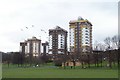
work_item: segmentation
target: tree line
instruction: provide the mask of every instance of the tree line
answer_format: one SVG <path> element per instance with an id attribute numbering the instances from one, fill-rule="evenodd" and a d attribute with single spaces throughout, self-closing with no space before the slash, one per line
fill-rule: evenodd
<path id="1" fill-rule="evenodd" d="M 89 68 L 90 68 L 92 64 L 93 65 L 96 67 L 103 67 L 104 63 L 106 63 L 106 67 L 107 66 L 111 68 L 117 64 L 118 65 L 120 65 L 120 54 L 118 53 L 120 50 L 119 44 L 120 40 L 117 35 L 116 35 L 111 38 L 112 37 L 107 37 L 104 39 L 104 43 L 96 42 L 96 44 L 94 46 L 94 50 L 91 51 L 91 52 L 84 54 L 77 55 L 77 56 L 73 54 L 68 53 L 70 52 L 65 51 L 65 54 L 58 55 L 54 55 L 44 54 L 44 53 L 40 55 L 37 58 L 32 56 L 31 55 L 30 53 L 28 57 L 25 57 L 25 55 L 19 52 L 12 52 L 9 54 L 7 54 L 3 53 L 2 55 L 2 59 L 3 63 L 7 63 L 9 68 L 9 65 L 10 63 L 19 65 L 18 66 L 18 67 L 22 66 L 26 67 L 24 66 L 34 66 L 32 65 L 37 66 L 35 65 L 40 66 L 42 64 L 49 63 L 47 62 L 52 62 L 56 65 L 54 66 L 62 66 L 62 62 L 64 64 L 64 68 L 66 68 L 66 64 L 68 61 L 73 62 L 73 67 L 77 66 L 76 65 L 76 62 L 80 62 L 81 63 L 81 67 L 84 68 L 88 67 Z"/>

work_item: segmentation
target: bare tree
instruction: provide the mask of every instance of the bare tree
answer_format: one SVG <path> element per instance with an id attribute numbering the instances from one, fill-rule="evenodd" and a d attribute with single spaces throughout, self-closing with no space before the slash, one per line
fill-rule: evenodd
<path id="1" fill-rule="evenodd" d="M 105 45 L 103 43 L 99 42 L 98 44 L 97 40 L 94 45 L 95 45 L 93 57 L 94 57 L 94 62 L 96 67 L 96 64 L 98 68 L 99 66 L 99 61 L 101 63 L 101 67 L 102 67 L 103 61 L 103 52 L 105 49 Z"/>
<path id="2" fill-rule="evenodd" d="M 94 50 L 98 50 L 98 41 L 95 41 L 94 46 Z"/>
<path id="3" fill-rule="evenodd" d="M 111 38 L 110 37 L 106 37 L 104 41 L 107 46 L 108 56 L 109 65 L 110 69 L 112 66 L 111 53 L 111 49 L 110 51 L 111 47 Z"/>
<path id="4" fill-rule="evenodd" d="M 104 41 L 107 46 L 107 49 L 110 49 L 111 45 L 111 39 L 112 38 L 108 37 L 107 38 L 106 37 Z"/>
<path id="5" fill-rule="evenodd" d="M 118 35 L 118 49 L 120 49 L 120 35 Z"/>
<path id="6" fill-rule="evenodd" d="M 111 41 L 114 46 L 112 46 L 118 49 L 118 41 L 119 43 L 118 36 L 116 35 L 112 37 Z"/>
<path id="7" fill-rule="evenodd" d="M 118 49 L 118 42 L 119 44 L 118 36 L 116 35 L 114 36 L 113 36 L 111 40 L 113 49 Z M 112 59 L 115 67 L 115 60 L 116 58 L 114 57 L 118 54 L 112 53 Z"/>
<path id="8" fill-rule="evenodd" d="M 118 52 L 119 52 L 120 52 L 120 35 L 118 35 Z M 118 65 L 120 68 L 120 54 L 118 53 Z"/>

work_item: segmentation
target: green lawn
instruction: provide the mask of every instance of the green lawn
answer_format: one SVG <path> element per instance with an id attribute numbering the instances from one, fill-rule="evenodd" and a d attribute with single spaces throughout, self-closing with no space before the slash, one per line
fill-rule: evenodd
<path id="1" fill-rule="evenodd" d="M 117 68 L 111 68 L 113 69 L 107 68 L 93 68 L 93 67 L 89 69 L 88 68 L 86 69 L 82 69 L 78 67 L 75 69 L 71 69 L 69 68 L 65 69 L 52 66 L 45 66 L 34 68 L 36 67 L 23 68 L 19 68 L 15 65 L 14 67 L 13 65 L 8 68 L 6 65 L 3 65 L 3 69 L 2 73 L 3 71 L 2 75 L 3 73 L 2 77 L 5 78 L 117 78 L 118 76 L 118 72 Z"/>
<path id="2" fill-rule="evenodd" d="M 0 80 L 2 77 L 2 64 L 0 62 Z"/>

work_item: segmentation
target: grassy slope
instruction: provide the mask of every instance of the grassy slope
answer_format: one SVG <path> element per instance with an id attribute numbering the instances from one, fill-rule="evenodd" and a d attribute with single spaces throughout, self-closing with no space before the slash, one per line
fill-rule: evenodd
<path id="1" fill-rule="evenodd" d="M 94 68 L 86 69 L 82 69 L 76 68 L 78 69 L 73 69 L 67 68 L 69 69 L 52 68 L 45 67 L 35 68 L 19 68 L 15 66 L 13 66 L 9 68 L 5 66 L 4 68 L 3 66 L 3 78 L 117 78 L 118 76 L 118 74 L 117 69 L 101 68 Z"/>

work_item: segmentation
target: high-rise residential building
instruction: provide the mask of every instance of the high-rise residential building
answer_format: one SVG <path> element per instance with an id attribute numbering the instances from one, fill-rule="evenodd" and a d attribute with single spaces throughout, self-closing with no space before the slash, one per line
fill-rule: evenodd
<path id="1" fill-rule="evenodd" d="M 67 31 L 66 30 L 61 28 L 62 27 L 56 26 L 56 28 L 54 29 L 49 29 L 49 54 L 62 54 L 66 53 L 67 49 Z"/>
<path id="2" fill-rule="evenodd" d="M 32 37 L 32 39 L 29 39 L 24 42 L 20 42 L 20 53 L 21 51 L 24 55 L 25 54 L 26 57 L 32 55 L 30 56 L 36 57 L 40 56 L 38 55 L 41 54 L 41 40 L 37 39 L 36 37 Z"/>
<path id="3" fill-rule="evenodd" d="M 79 55 L 82 53 L 85 54 L 90 52 L 92 49 L 92 26 L 91 22 L 90 22 L 86 19 L 81 18 L 83 17 L 78 17 L 78 20 L 71 20 L 69 23 L 69 30 L 70 44 L 70 53 L 73 54 L 71 53 Z"/>

